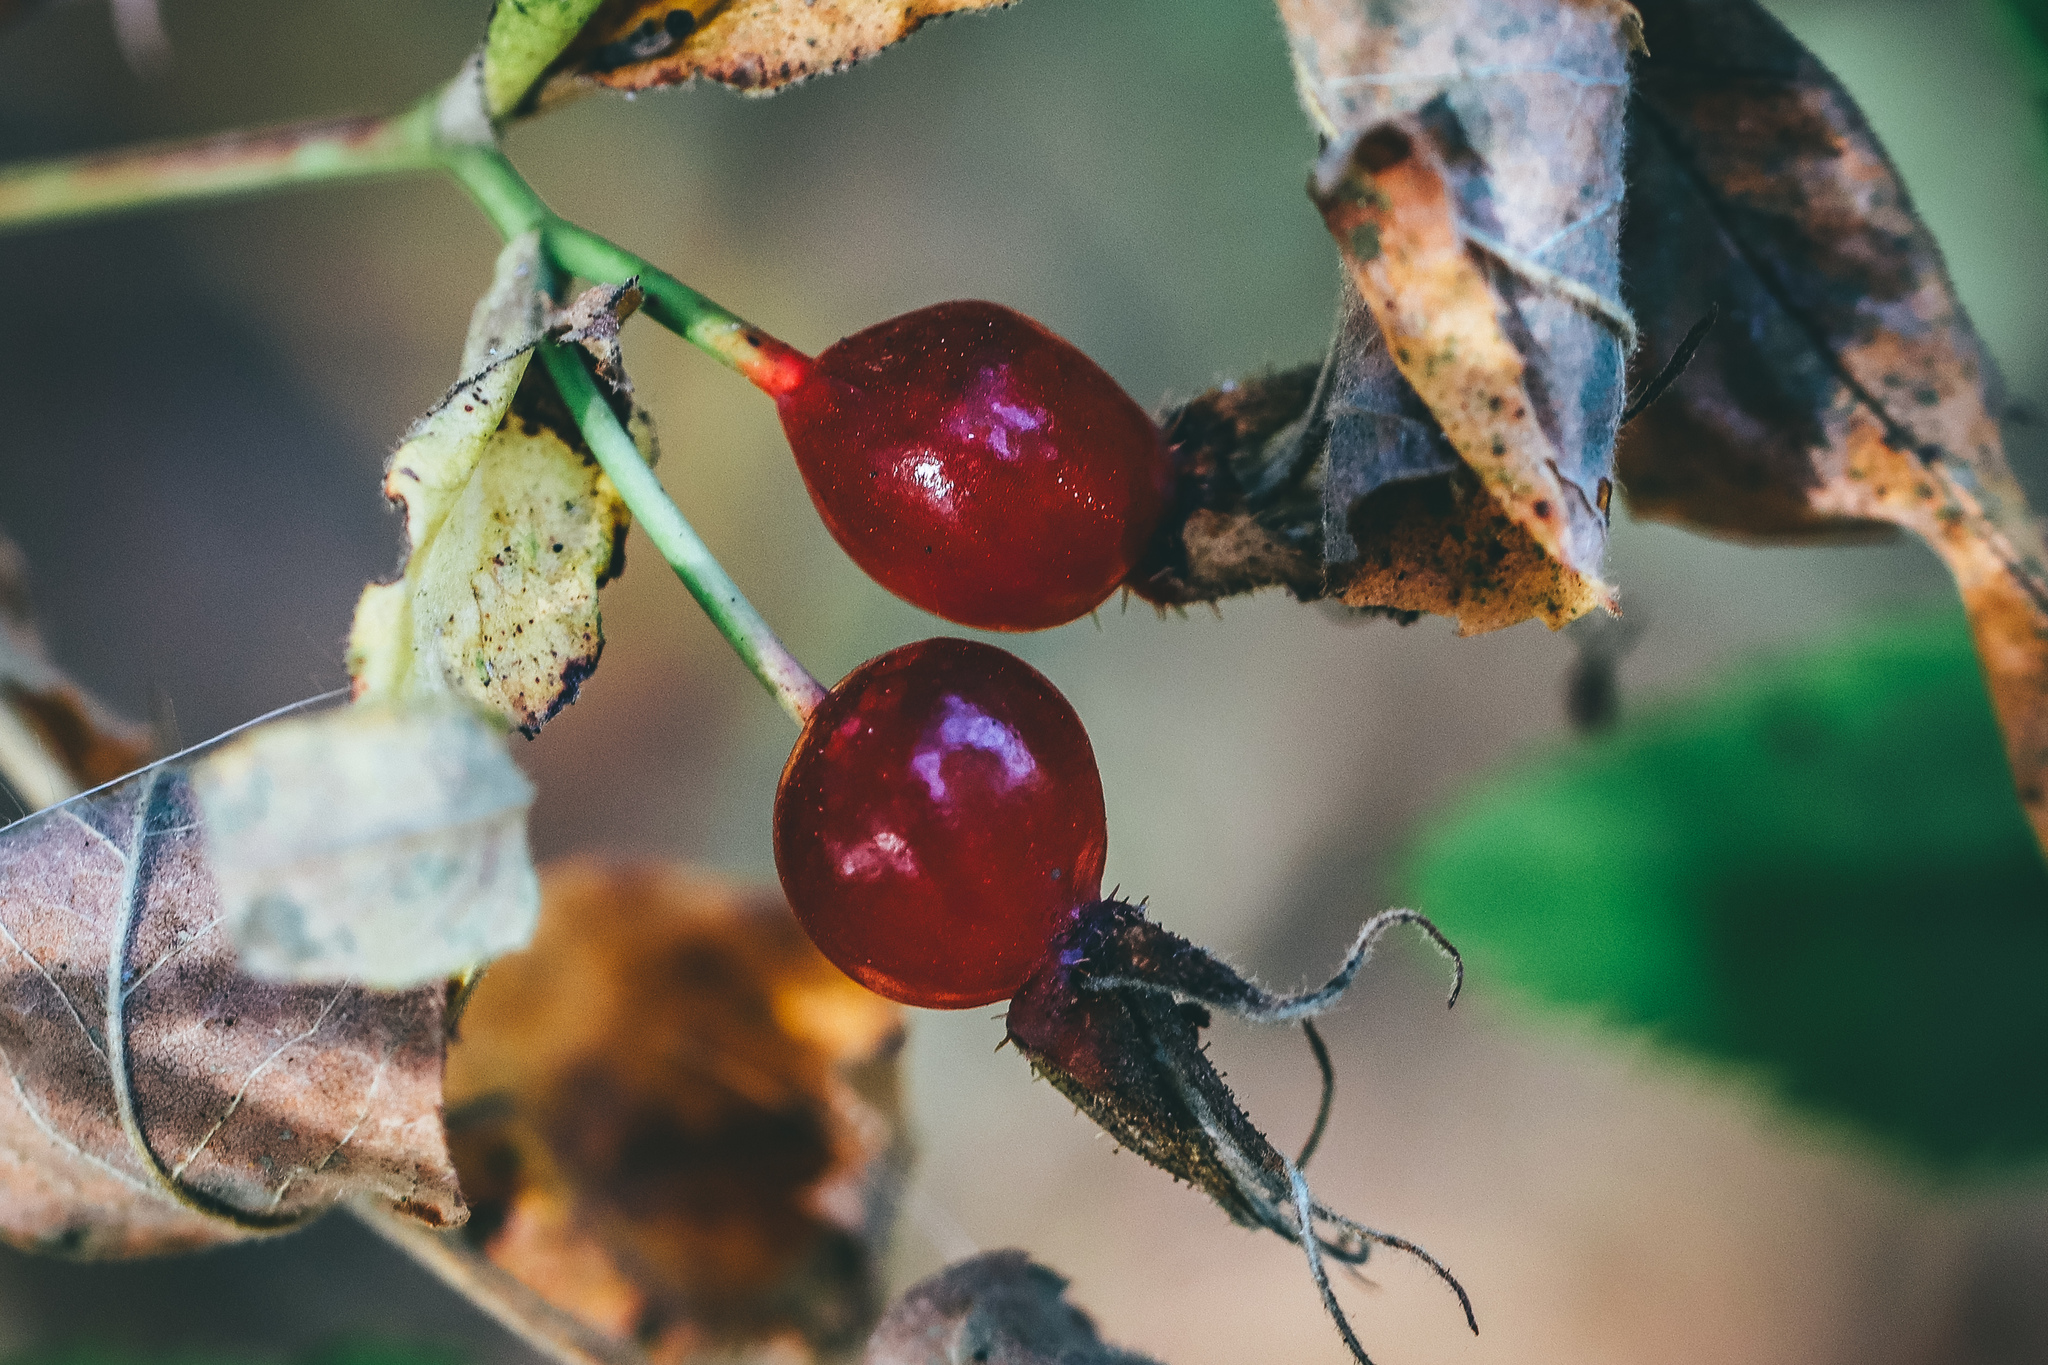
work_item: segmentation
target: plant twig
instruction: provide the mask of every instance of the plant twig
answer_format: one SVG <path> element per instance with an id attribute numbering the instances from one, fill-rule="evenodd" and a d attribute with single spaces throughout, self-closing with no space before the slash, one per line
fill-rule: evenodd
<path id="1" fill-rule="evenodd" d="M 561 1365 L 647 1365 L 647 1356 L 633 1344 L 612 1339 L 547 1301 L 517 1278 L 447 1234 L 435 1232 L 383 1206 L 359 1201 L 347 1205 L 358 1219 L 541 1354 Z"/>
<path id="2" fill-rule="evenodd" d="M 744 663 L 797 722 L 804 724 L 827 691 L 796 659 L 743 594 L 666 493 L 587 370 L 578 349 L 550 342 L 542 344 L 541 357 L 591 450 L 655 546 Z"/>
<path id="3" fill-rule="evenodd" d="M 547 262 L 584 278 L 611 284 L 638 278 L 649 316 L 775 396 L 799 383 L 812 362 L 645 260 L 556 214 L 496 146 L 483 106 L 480 80 L 473 64 L 439 93 L 402 115 L 302 123 L 271 130 L 0 169 L 0 230 L 143 207 L 403 170 L 441 168 L 456 179 L 506 240 L 537 231 Z M 826 693 L 774 634 L 670 500 L 579 360 L 551 344 L 542 355 L 594 453 L 664 557 L 746 664 L 800 724 Z"/>
<path id="4" fill-rule="evenodd" d="M 618 285 L 635 279 L 646 296 L 643 310 L 650 318 L 738 372 L 774 397 L 798 384 L 811 363 L 808 357 L 764 332 L 636 254 L 556 214 L 501 152 L 489 146 L 467 146 L 451 150 L 443 162 L 507 241 L 526 231 L 540 231 L 548 260 L 568 273 L 596 282 Z"/>
<path id="5" fill-rule="evenodd" d="M 401 115 L 332 118 L 0 168 L 0 232 L 154 206 L 221 198 L 289 187 L 434 168 L 440 164 L 435 135 L 434 100 Z"/>

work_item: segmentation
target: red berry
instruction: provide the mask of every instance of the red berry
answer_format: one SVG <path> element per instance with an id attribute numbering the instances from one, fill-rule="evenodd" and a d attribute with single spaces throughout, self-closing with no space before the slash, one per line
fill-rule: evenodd
<path id="1" fill-rule="evenodd" d="M 1121 583 L 1141 557 L 1165 509 L 1171 481 L 1169 460 L 1152 421 L 1106 373 L 1068 342 L 1013 310 L 985 302 L 950 302 L 918 310 L 847 337 L 818 356 L 798 380 L 776 395 L 782 423 L 812 498 L 839 545 L 872 577 L 911 603 L 954 622 L 991 630 L 1032 630 L 1061 624 L 1092 611 Z"/>
<path id="2" fill-rule="evenodd" d="M 773 838 L 781 883 L 798 919 L 826 957 L 875 992 L 902 1003 L 931 1008 L 966 1008 L 1008 998 L 1020 987 L 1078 906 L 1098 900 L 1106 850 L 1104 799 L 1092 749 L 1078 716 L 1048 680 L 1014 656 L 986 644 L 943 638 L 914 643 L 870 660 L 843 679 L 813 713 L 785 768 L 776 799 Z"/>

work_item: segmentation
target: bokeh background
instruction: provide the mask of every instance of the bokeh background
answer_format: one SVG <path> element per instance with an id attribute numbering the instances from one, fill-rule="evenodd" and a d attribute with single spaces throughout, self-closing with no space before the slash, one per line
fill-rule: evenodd
<path id="1" fill-rule="evenodd" d="M 762 102 L 711 89 L 579 104 L 513 132 L 509 150 L 553 203 L 807 349 L 898 311 L 947 297 L 994 297 L 1078 341 L 1147 404 L 1320 353 L 1331 326 L 1337 262 L 1301 184 L 1315 147 L 1293 100 L 1279 26 L 1262 0 L 1029 0 L 996 16 L 943 22 L 866 66 Z M 376 490 L 393 439 L 452 380 L 471 301 L 487 281 L 495 242 L 455 189 L 422 179 L 347 187 L 0 238 L 0 526 L 25 549 L 52 652 L 102 696 L 191 740 L 341 682 L 341 643 L 359 586 L 395 563 L 400 528 Z M 1375 1356 L 1397 1362 L 2011 1363 L 2048 1358 L 2048 1180 L 1936 1185 L 1841 1131 L 1774 1108 L 1752 1082 L 1565 1015 L 1533 1013 L 1482 978 L 1448 1017 L 1433 955 L 1392 952 L 1327 1028 L 1342 1082 L 1317 1185 L 1326 1201 L 1418 1239 L 1457 1269 L 1479 1304 L 1484 1336 L 1468 1338 L 1447 1295 L 1412 1264 L 1376 1261 L 1373 1288 L 1340 1288 Z M 1327 970 L 1361 919 L 1388 902 L 1403 841 L 1468 782 L 1523 753 L 1574 743 L 1560 703 L 1575 645 L 1535 624 L 1464 641 L 1441 622 L 1357 624 L 1272 594 L 1181 619 L 1122 611 L 1007 644 L 1054 678 L 1088 722 L 1102 764 L 1112 827 L 1110 876 L 1170 925 L 1282 984 Z M 1293 1247 L 1233 1228 L 1210 1204 L 1113 1147 L 1008 1053 L 992 1010 L 917 1017 L 908 1061 L 921 1157 L 892 1271 L 902 1285 L 969 1249 L 1019 1245 L 1067 1275 L 1109 1336 L 1171 1363 L 1344 1360 Z M 169 59 L 144 73 L 124 62 L 105 3 L 67 0 L 0 32 L 0 156 L 31 156 L 408 101 L 452 70 L 480 34 L 485 0 L 163 0 Z M 532 828 L 539 853 L 681 858 L 749 881 L 773 878 L 767 814 L 793 732 L 641 541 L 604 602 L 608 649 L 580 702 L 520 753 L 541 786 Z M 2015 397 L 2048 409 L 2048 155 L 2038 83 L 1999 12 L 1974 0 L 1780 0 L 1771 7 L 1843 77 L 1894 154 Z M 171 1263 L 83 1268 L 0 1254 L 0 1356 L 92 1347 L 278 1357 L 343 1337 L 443 1342 L 475 1361 L 525 1361 L 523 1348 L 343 1219 L 287 1239 Z M 863 579 L 819 528 L 766 402 L 651 324 L 634 323 L 627 352 L 642 397 L 661 420 L 667 486 L 787 640 L 825 678 L 936 626 Z M 1620 675 L 1625 711 L 1877 616 L 1946 600 L 1934 559 L 1913 542 L 1824 551 L 1740 548 L 1619 516 L 1611 568 L 1643 630 Z M 1214 1054 L 1283 1146 L 1314 1112 L 1314 1069 L 1293 1033 L 1220 1030 Z M 2033 489 L 2048 488 L 2040 437 L 2016 432 L 2015 458 Z"/>

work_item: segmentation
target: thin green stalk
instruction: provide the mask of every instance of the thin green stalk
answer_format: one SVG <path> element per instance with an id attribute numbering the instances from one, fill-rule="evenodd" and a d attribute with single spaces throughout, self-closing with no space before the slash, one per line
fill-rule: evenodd
<path id="1" fill-rule="evenodd" d="M 587 279 L 615 284 L 636 276 L 646 297 L 643 309 L 650 318 L 737 371 L 769 395 L 778 397 L 799 385 L 812 363 L 809 357 L 759 329 L 638 256 L 573 223 L 558 219 L 545 236 L 550 255 L 563 269 Z"/>
<path id="2" fill-rule="evenodd" d="M 551 377 L 597 459 L 653 543 L 740 658 L 798 724 L 803 724 L 826 695 L 826 689 L 799 663 L 741 591 L 667 495 L 573 348 L 545 342 L 540 350 Z"/>
<path id="3" fill-rule="evenodd" d="M 435 168 L 442 163 L 436 123 L 438 96 L 399 116 L 322 119 L 257 130 L 0 168 L 0 232 L 143 207 L 230 197 L 281 188 Z"/>
<path id="4" fill-rule="evenodd" d="M 556 215 L 495 145 L 475 85 L 461 78 L 403 115 L 308 122 L 269 130 L 0 169 L 0 230 L 124 210 L 409 170 L 443 169 L 459 181 L 506 240 L 538 230 L 547 263 L 584 278 L 613 284 L 638 276 L 649 316 L 777 396 L 801 381 L 811 360 L 750 325 L 647 261 Z M 575 355 L 551 344 L 542 347 L 546 363 L 594 453 L 664 557 L 750 669 L 801 724 L 826 691 L 790 654 L 675 507 Z"/>
<path id="5" fill-rule="evenodd" d="M 734 369 L 769 394 L 778 396 L 798 384 L 811 363 L 809 358 L 757 328 L 634 253 L 554 213 L 504 155 L 493 147 L 467 146 L 450 150 L 443 162 L 507 240 L 523 232 L 539 229 L 550 261 L 572 275 L 613 285 L 637 277 L 646 298 L 643 309 L 650 318 Z"/>

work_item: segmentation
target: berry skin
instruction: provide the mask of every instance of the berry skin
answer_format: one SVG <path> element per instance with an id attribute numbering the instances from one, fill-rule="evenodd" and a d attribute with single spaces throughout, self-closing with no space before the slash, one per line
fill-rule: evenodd
<path id="1" fill-rule="evenodd" d="M 871 990 L 901 1003 L 929 1008 L 967 1008 L 1009 998 L 1022 985 L 1079 906 L 1098 899 L 1106 849 L 1105 804 L 1092 748 L 1078 716 L 1048 680 L 1008 652 L 977 642 L 941 638 L 914 643 L 870 660 L 843 679 L 812 714 L 785 768 L 775 802 L 774 847 L 782 885 L 797 918 L 826 957 Z"/>
<path id="2" fill-rule="evenodd" d="M 835 539 L 862 568 L 891 592 L 947 620 L 989 630 L 1035 630 L 1070 621 L 1098 607 L 1137 564 L 1164 513 L 1171 486 L 1171 465 L 1152 420 L 1110 377 L 1070 343 L 1015 311 L 986 302 L 951 302 L 917 310 L 847 337 L 821 354 L 775 394 L 781 420 L 812 499 Z"/>

